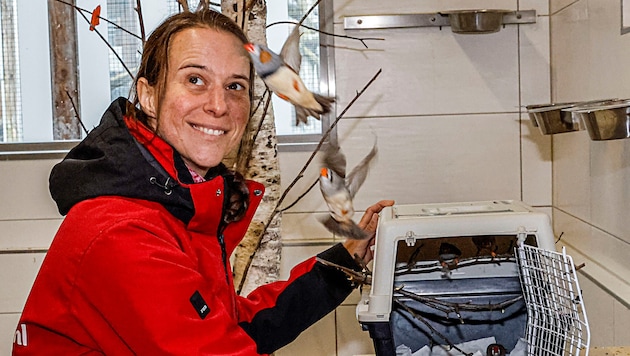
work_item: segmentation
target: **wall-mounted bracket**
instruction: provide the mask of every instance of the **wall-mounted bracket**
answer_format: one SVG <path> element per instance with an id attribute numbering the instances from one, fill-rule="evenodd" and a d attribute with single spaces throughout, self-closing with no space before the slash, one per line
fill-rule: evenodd
<path id="1" fill-rule="evenodd" d="M 344 29 L 349 30 L 374 29 L 402 28 L 419 27 L 435 27 L 450 26 L 450 20 L 447 13 L 436 13 L 409 14 L 389 15 L 376 15 L 354 16 L 348 16 L 344 18 Z M 507 13 L 503 16 L 503 24 L 523 24 L 536 22 L 536 10 L 525 10 L 523 11 L 515 11 Z"/>

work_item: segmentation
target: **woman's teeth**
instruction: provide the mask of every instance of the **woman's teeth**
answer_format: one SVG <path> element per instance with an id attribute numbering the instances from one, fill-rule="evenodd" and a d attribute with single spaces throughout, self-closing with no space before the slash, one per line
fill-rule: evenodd
<path id="1" fill-rule="evenodd" d="M 224 134 L 225 132 L 226 131 L 220 130 L 215 130 L 199 126 L 195 125 L 193 125 L 193 128 L 200 131 L 210 135 L 218 136 Z"/>

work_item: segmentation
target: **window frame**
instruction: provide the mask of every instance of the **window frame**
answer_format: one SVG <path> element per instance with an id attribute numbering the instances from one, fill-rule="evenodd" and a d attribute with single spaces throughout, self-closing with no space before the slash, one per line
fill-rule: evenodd
<path id="1" fill-rule="evenodd" d="M 25 142 L 0 142 L 0 160 L 49 159 L 63 158 L 81 139 L 76 140 Z M 336 117 L 335 104 L 330 113 L 321 116 L 322 132 L 317 134 L 277 135 L 278 151 L 283 152 L 313 151 L 319 144 L 322 137 Z M 336 97 L 335 84 L 334 49 L 334 37 L 320 33 L 320 82 L 321 94 Z M 322 0 L 319 5 L 319 22 L 320 30 L 326 33 L 334 33 L 333 14 L 333 5 L 332 0 Z M 336 142 L 336 128 L 329 135 L 325 142 Z M 76 21 L 80 23 L 83 19 L 79 16 Z"/>

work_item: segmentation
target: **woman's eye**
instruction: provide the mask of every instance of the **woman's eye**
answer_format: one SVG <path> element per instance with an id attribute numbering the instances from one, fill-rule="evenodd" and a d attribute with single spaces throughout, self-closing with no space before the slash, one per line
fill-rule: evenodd
<path id="1" fill-rule="evenodd" d="M 189 83 L 196 85 L 203 85 L 204 83 L 202 79 L 196 76 L 192 76 L 188 78 Z"/>
<path id="2" fill-rule="evenodd" d="M 240 91 L 245 89 L 245 86 L 239 83 L 230 83 L 227 88 L 231 90 L 235 90 Z"/>

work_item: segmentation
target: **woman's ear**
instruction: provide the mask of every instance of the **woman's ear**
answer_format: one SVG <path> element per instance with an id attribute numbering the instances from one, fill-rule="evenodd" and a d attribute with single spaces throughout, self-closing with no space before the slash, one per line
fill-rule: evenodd
<path id="1" fill-rule="evenodd" d="M 156 101 L 156 97 L 155 88 L 152 86 L 150 86 L 146 78 L 143 77 L 138 79 L 136 89 L 140 105 L 143 111 L 148 117 L 153 118 L 157 118 Z"/>

